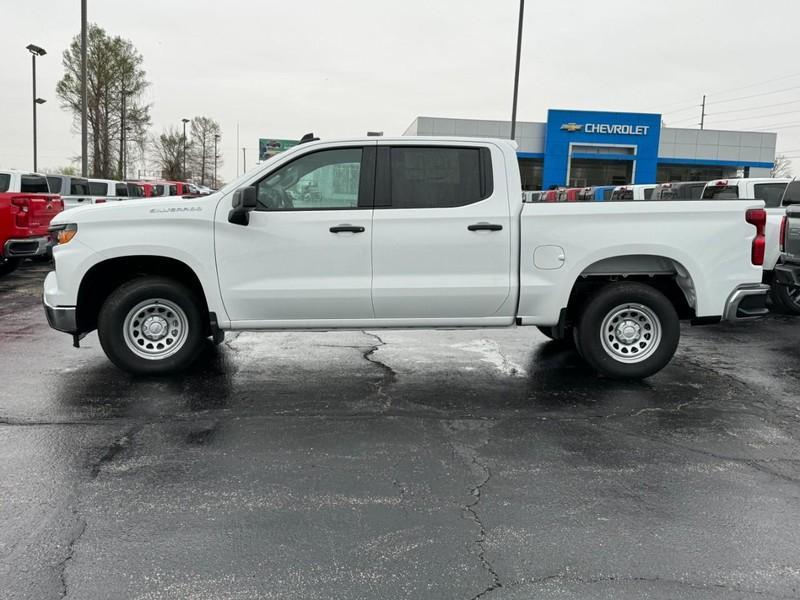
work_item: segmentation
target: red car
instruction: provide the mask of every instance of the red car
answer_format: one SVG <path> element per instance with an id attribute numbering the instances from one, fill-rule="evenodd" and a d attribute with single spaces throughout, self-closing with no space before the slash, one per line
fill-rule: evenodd
<path id="1" fill-rule="evenodd" d="M 153 183 L 153 196 L 174 196 L 199 195 L 197 189 L 191 184 L 185 182 L 175 181 L 161 181 Z"/>
<path id="2" fill-rule="evenodd" d="M 63 210 L 63 202 L 60 195 L 50 193 L 46 176 L 40 174 L 17 171 L 0 171 L 0 276 L 13 271 L 22 259 L 46 255 L 52 247 L 53 243 L 48 231 L 50 222 L 54 216 Z"/>

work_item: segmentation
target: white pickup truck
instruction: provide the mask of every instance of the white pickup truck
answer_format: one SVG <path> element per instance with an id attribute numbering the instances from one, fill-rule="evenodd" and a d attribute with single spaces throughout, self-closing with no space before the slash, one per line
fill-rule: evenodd
<path id="1" fill-rule="evenodd" d="M 523 204 L 515 143 L 505 140 L 403 137 L 303 143 L 274 157 L 212 195 L 190 199 L 165 199 L 157 204 L 125 202 L 74 209 L 53 220 L 59 243 L 54 252 L 55 270 L 46 277 L 43 300 L 50 326 L 79 338 L 96 328 L 105 354 L 120 368 L 139 374 L 163 374 L 186 367 L 195 360 L 208 336 L 219 343 L 226 330 L 303 330 L 538 326 L 548 337 L 573 339 L 584 359 L 601 374 L 623 378 L 644 378 L 665 367 L 675 352 L 680 333 L 679 320 L 707 323 L 763 315 L 767 287 L 762 284 L 764 203 L 756 200 Z"/>

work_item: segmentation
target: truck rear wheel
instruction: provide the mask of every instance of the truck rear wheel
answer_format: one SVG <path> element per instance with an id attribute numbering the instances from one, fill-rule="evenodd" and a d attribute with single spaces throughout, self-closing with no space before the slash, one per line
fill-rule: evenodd
<path id="1" fill-rule="evenodd" d="M 191 365 L 200 353 L 205 335 L 200 304 L 193 292 L 185 286 L 175 281 L 160 277 L 143 277 L 123 284 L 110 295 L 101 308 L 98 320 L 98 335 L 104 351 L 111 361 L 120 368 L 133 374 L 159 375 L 177 372 Z"/>
<path id="2" fill-rule="evenodd" d="M 773 303 L 780 312 L 791 314 L 800 314 L 800 287 L 783 285 L 777 284 L 773 284 L 771 288 L 771 292 Z"/>
<path id="3" fill-rule="evenodd" d="M 12 272 L 17 269 L 20 263 L 20 259 L 16 258 L 0 258 L 0 276 L 3 276 Z"/>
<path id="4" fill-rule="evenodd" d="M 599 373 L 613 378 L 640 379 L 653 375 L 668 364 L 675 352 L 680 338 L 680 322 L 675 308 L 663 294 L 651 286 L 635 282 L 614 283 L 601 289 L 590 301 L 581 315 L 577 327 L 576 340 L 584 358 Z"/>

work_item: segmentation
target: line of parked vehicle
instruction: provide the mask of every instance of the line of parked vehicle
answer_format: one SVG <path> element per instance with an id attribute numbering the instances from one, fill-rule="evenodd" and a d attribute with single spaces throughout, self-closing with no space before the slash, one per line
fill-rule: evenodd
<path id="1" fill-rule="evenodd" d="M 195 197 L 211 194 L 213 190 L 207 187 L 179 181 L 127 181 L 87 178 L 63 175 L 51 175 L 14 170 L 2 170 L 0 174 L 0 276 L 13 271 L 24 258 L 48 257 L 55 242 L 48 231 L 52 218 L 61 212 L 75 207 L 141 198 L 170 197 L 180 196 Z"/>

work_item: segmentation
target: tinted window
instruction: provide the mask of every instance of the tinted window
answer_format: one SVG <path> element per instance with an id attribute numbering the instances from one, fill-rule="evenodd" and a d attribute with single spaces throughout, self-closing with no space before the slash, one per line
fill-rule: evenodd
<path id="1" fill-rule="evenodd" d="M 115 196 L 120 197 L 125 197 L 129 196 L 127 184 L 121 183 L 123 184 L 117 183 L 115 186 Z"/>
<path id="2" fill-rule="evenodd" d="M 169 195 L 172 196 L 177 196 L 178 194 L 178 190 L 177 185 L 170 185 L 169 188 Z"/>
<path id="3" fill-rule="evenodd" d="M 50 176 L 52 177 L 47 177 L 48 185 L 51 193 L 60 194 L 61 190 L 62 181 L 60 177 Z"/>
<path id="4" fill-rule="evenodd" d="M 72 179 L 70 186 L 70 195 L 90 195 L 89 182 L 83 179 Z"/>
<path id="5" fill-rule="evenodd" d="M 49 186 L 46 178 L 42 176 L 21 176 L 21 184 L 20 191 L 23 193 L 49 193 Z"/>
<path id="6" fill-rule="evenodd" d="M 11 180 L 10 174 L 0 173 L 0 193 L 7 192 L 10 186 L 10 178 Z"/>
<path id="7" fill-rule="evenodd" d="M 781 206 L 781 200 L 788 184 L 781 182 L 775 183 L 754 184 L 754 195 L 756 199 L 765 201 L 766 208 L 776 208 Z"/>
<path id="8" fill-rule="evenodd" d="M 610 200 L 615 201 L 633 201 L 633 190 L 628 188 L 626 189 L 614 190 L 611 195 Z"/>
<path id="9" fill-rule="evenodd" d="M 107 195 L 108 191 L 108 187 L 107 183 L 101 182 L 89 181 L 89 186 L 90 192 L 92 196 L 103 196 Z"/>
<path id="10" fill-rule="evenodd" d="M 687 186 L 686 193 L 686 197 L 693 200 L 700 199 L 705 185 L 703 184 L 696 184 L 698 185 Z"/>
<path id="11" fill-rule="evenodd" d="M 738 191 L 738 186 L 713 185 L 715 186 L 706 186 L 701 197 L 704 199 L 738 199 L 739 196 Z"/>
<path id="12" fill-rule="evenodd" d="M 603 201 L 607 201 L 611 199 L 613 193 L 613 189 L 607 189 L 603 191 Z"/>
<path id="13" fill-rule="evenodd" d="M 396 147 L 391 149 L 391 203 L 393 208 L 445 208 L 462 206 L 477 202 L 491 194 L 491 190 L 486 189 L 482 194 L 481 175 L 481 153 L 479 148 L 438 148 Z"/>
<path id="14" fill-rule="evenodd" d="M 163 196 L 164 194 L 164 185 L 158 184 L 154 185 L 153 186 L 153 190 L 152 195 L 155 196 Z"/>
<path id="15" fill-rule="evenodd" d="M 258 210 L 320 210 L 358 207 L 358 203 L 362 148 L 344 148 L 317 152 L 303 156 L 280 168 L 263 179 L 256 185 L 258 205 Z"/>
<path id="16" fill-rule="evenodd" d="M 800 203 L 800 180 L 789 182 L 783 197 L 783 202 L 785 205 L 792 204 L 796 204 Z M 0 191 L 2 191 L 2 175 L 0 175 Z"/>
<path id="17" fill-rule="evenodd" d="M 137 184 L 133 183 L 127 183 L 128 193 L 130 197 L 143 197 L 144 193 L 142 187 Z"/>
<path id="18" fill-rule="evenodd" d="M 653 190 L 655 188 L 648 188 L 644 189 L 644 198 L 645 200 L 649 200 L 652 198 Z"/>

